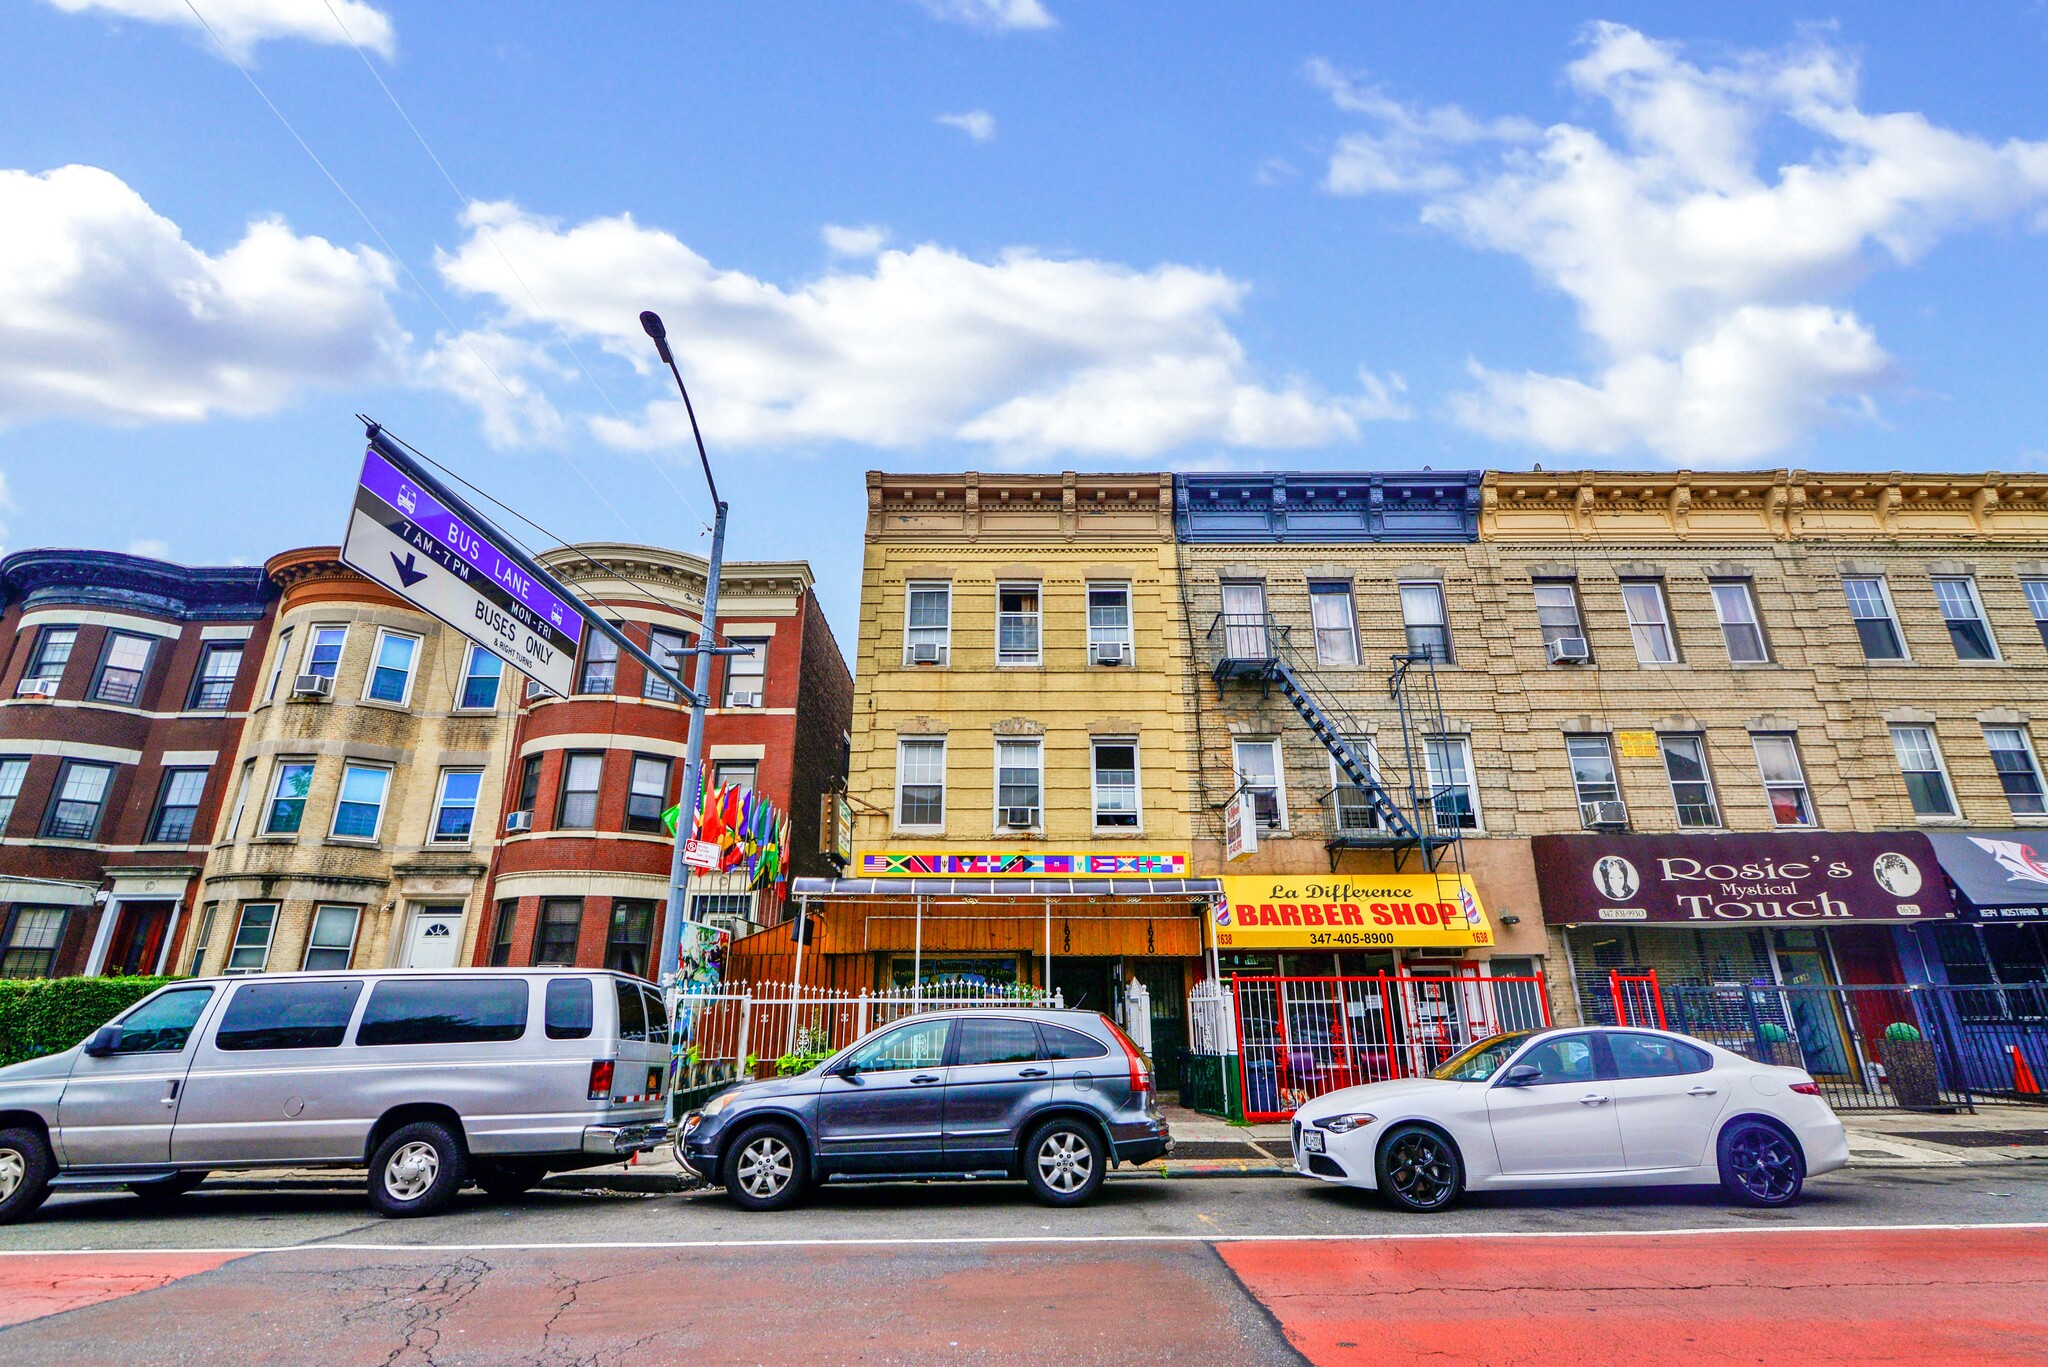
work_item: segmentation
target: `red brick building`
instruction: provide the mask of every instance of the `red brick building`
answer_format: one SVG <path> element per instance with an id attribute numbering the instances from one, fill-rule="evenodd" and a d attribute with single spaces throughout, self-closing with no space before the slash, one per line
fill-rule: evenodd
<path id="1" fill-rule="evenodd" d="M 637 663 L 592 632 L 578 665 L 575 692 L 562 699 L 529 690 L 514 731 L 502 810 L 507 814 L 491 868 L 491 922 L 477 943 L 477 963 L 520 966 L 541 962 L 605 965 L 652 976 L 666 906 L 672 843 L 661 827 L 660 813 L 680 799 L 689 709 Z M 818 851 L 820 798 L 842 779 L 852 699 L 852 677 L 814 594 L 811 570 L 803 562 L 727 562 L 723 568 L 718 638 L 756 646 L 753 656 L 720 658 L 715 665 L 702 759 L 712 781 L 749 786 L 791 817 L 792 874 L 830 872 Z M 695 647 L 702 609 L 705 562 L 696 556 L 641 545 L 591 544 L 542 556 L 543 563 L 657 657 Z M 691 883 L 694 916 L 743 932 L 781 918 L 774 894 L 749 891 L 739 875 L 699 875 Z M 683 678 L 694 683 L 694 665 L 684 662 Z"/>
<path id="2" fill-rule="evenodd" d="M 34 549 L 0 559 L 0 928 L 0 976 L 27 977 L 172 971 L 188 935 L 195 892 L 253 694 L 270 626 L 276 592 L 260 568 L 189 568 L 121 553 Z"/>

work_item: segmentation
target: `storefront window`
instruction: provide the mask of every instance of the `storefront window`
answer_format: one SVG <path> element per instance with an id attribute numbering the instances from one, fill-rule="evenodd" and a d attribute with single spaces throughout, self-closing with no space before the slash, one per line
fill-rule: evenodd
<path id="1" fill-rule="evenodd" d="M 918 981 L 927 987 L 971 989 L 1014 986 L 1018 982 L 1017 963 L 1014 957 L 959 958 L 926 956 L 920 961 L 910 957 L 898 957 L 891 962 L 891 985 L 897 988 L 908 988 Z"/>

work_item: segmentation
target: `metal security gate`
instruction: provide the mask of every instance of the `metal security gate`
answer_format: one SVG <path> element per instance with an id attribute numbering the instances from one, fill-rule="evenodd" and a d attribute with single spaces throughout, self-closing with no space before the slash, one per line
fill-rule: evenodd
<path id="1" fill-rule="evenodd" d="M 1309 1099 L 1342 1088 L 1426 1073 L 1472 1042 L 1509 1030 L 1546 1027 L 1551 1021 L 1547 997 L 1540 977 L 1484 977 L 1476 975 L 1380 975 L 1354 977 L 1232 976 L 1229 1011 L 1191 998 L 1191 1014 L 1211 1033 L 1226 1023 L 1234 1032 L 1244 1118 L 1249 1121 L 1284 1119 Z"/>

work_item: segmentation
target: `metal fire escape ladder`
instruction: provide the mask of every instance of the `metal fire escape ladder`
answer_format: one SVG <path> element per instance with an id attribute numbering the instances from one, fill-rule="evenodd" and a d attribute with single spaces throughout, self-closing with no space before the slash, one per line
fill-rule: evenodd
<path id="1" fill-rule="evenodd" d="M 1276 660 L 1272 675 L 1282 693 L 1334 759 L 1339 769 L 1364 796 L 1368 806 L 1386 830 L 1399 840 L 1419 839 L 1417 829 L 1384 789 L 1369 768 L 1291 666 L 1283 660 Z"/>

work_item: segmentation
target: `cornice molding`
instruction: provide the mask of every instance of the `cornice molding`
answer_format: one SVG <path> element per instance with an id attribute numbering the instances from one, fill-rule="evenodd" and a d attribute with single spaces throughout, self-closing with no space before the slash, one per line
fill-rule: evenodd
<path id="1" fill-rule="evenodd" d="M 261 618 L 273 592 L 263 570 L 252 567 L 190 567 L 118 552 L 66 549 L 31 549 L 0 558 L 0 593 L 7 604 L 31 608 L 43 606 L 89 606 L 115 608 L 182 621 L 253 621 Z"/>
<path id="2" fill-rule="evenodd" d="M 1478 471 L 1452 472 L 1270 472 L 1176 475 L 1176 537 L 1184 543 L 1237 544 L 1292 544 L 1397 542 L 1468 542 L 1477 539 L 1482 476 Z"/>

